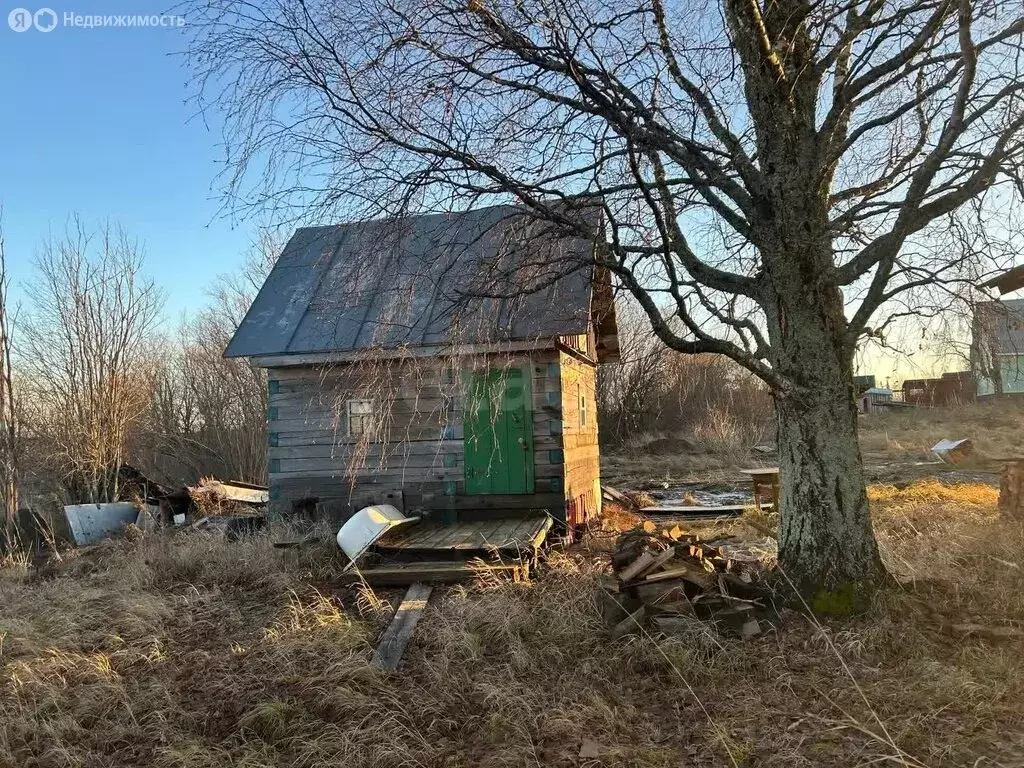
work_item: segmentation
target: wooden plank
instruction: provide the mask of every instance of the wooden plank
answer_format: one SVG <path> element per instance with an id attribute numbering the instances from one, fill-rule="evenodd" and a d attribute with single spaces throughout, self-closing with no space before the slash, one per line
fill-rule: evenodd
<path id="1" fill-rule="evenodd" d="M 653 572 L 673 558 L 675 557 L 676 552 L 674 546 L 670 546 L 655 557 L 652 563 L 635 574 L 631 578 L 641 578 L 648 574 Z"/>
<path id="2" fill-rule="evenodd" d="M 412 358 L 441 358 L 483 355 L 501 355 L 515 352 L 554 349 L 555 340 L 542 338 L 534 341 L 507 341 L 494 344 L 456 344 L 430 345 L 369 351 L 363 350 L 348 352 L 302 353 L 256 356 L 249 358 L 252 364 L 259 367 L 279 369 L 323 365 L 335 363 L 353 363 L 357 366 L 370 366 L 374 361 L 395 360 L 404 360 Z"/>
<path id="3" fill-rule="evenodd" d="M 631 580 L 640 573 L 652 566 L 655 561 L 655 556 L 649 551 L 644 551 L 618 575 L 619 580 L 623 582 L 627 582 Z"/>
<path id="4" fill-rule="evenodd" d="M 481 532 L 481 545 L 500 549 L 507 548 L 518 526 L 518 521 L 502 519 L 493 521 L 486 521 L 486 526 Z"/>
<path id="5" fill-rule="evenodd" d="M 419 582 L 430 583 L 453 583 L 471 580 L 484 573 L 515 576 L 526 574 L 527 566 L 521 562 L 513 563 L 473 563 L 442 561 L 417 561 L 406 563 L 395 564 L 363 570 L 358 573 L 349 573 L 342 577 L 342 582 L 351 584 L 364 581 L 368 584 L 376 586 L 393 585 L 407 585 Z"/>
<path id="6" fill-rule="evenodd" d="M 385 671 L 394 672 L 397 667 L 427 604 L 432 590 L 431 586 L 420 583 L 415 583 L 410 586 L 398 608 L 391 623 L 381 638 L 373 657 L 373 664 Z"/>
<path id="7" fill-rule="evenodd" d="M 543 544 L 547 536 L 554 524 L 554 520 L 550 517 L 546 517 L 540 519 L 531 540 L 534 549 L 539 549 Z"/>
<path id="8" fill-rule="evenodd" d="M 662 514 L 689 514 L 713 516 L 717 514 L 726 515 L 740 513 L 744 510 L 754 506 L 753 502 L 746 504 L 711 506 L 687 506 L 671 505 L 642 507 L 638 511 L 643 514 L 657 515 Z M 771 502 L 761 502 L 761 509 L 772 508 Z"/>
<path id="9" fill-rule="evenodd" d="M 396 547 L 403 546 L 408 542 L 413 542 L 425 536 L 429 528 L 429 524 L 421 520 L 420 522 L 401 526 L 386 533 L 376 542 L 377 546 L 391 546 Z"/>
<path id="10" fill-rule="evenodd" d="M 421 505 L 431 509 L 445 509 L 449 507 L 458 510 L 476 511 L 521 509 L 522 510 L 536 509 L 541 510 L 561 506 L 565 503 L 562 493 L 541 493 L 525 495 L 460 495 L 445 497 L 441 495 L 443 489 L 437 489 L 437 493 L 428 498 L 426 493 L 421 496 L 411 489 L 407 493 L 407 503 L 411 506 Z"/>
<path id="11" fill-rule="evenodd" d="M 524 519 L 507 519 L 468 521 L 447 525 L 429 522 L 404 527 L 386 535 L 375 545 L 380 551 L 425 551 L 436 550 L 485 552 L 490 549 L 517 550 L 532 549 L 540 545 L 553 523 L 548 516 Z"/>

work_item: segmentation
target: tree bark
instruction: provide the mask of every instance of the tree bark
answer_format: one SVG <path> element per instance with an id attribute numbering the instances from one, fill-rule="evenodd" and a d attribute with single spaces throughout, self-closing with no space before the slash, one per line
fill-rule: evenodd
<path id="1" fill-rule="evenodd" d="M 857 602 L 860 595 L 881 581 L 883 571 L 871 525 L 856 426 L 856 410 L 852 394 L 844 398 L 833 391 L 815 396 L 778 398 L 777 405 L 779 422 L 780 490 L 779 564 L 797 589 L 825 603 L 834 598 L 839 612 L 856 606 L 843 600 Z M 831 606 L 823 604 L 817 607 L 827 611 Z"/>
<path id="2" fill-rule="evenodd" d="M 880 559 L 870 519 L 861 454 L 858 441 L 856 400 L 853 384 L 853 346 L 846 337 L 842 296 L 834 289 L 815 290 L 812 283 L 776 303 L 773 333 L 780 348 L 774 365 L 793 386 L 775 395 L 780 463 L 779 565 L 793 585 L 812 601 L 813 608 L 824 613 L 849 613 L 864 607 L 866 596 L 882 581 L 885 572 Z M 787 268 L 800 264 L 801 258 L 786 259 Z M 792 272 L 786 277 L 797 279 Z"/>

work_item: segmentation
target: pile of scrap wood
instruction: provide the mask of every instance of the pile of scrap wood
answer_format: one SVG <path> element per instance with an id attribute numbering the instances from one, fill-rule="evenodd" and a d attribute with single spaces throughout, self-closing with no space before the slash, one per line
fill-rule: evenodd
<path id="1" fill-rule="evenodd" d="M 269 492 L 266 486 L 250 484 L 237 481 L 222 481 L 212 477 L 203 477 L 196 486 L 188 487 L 187 492 L 195 509 L 207 516 L 230 514 L 243 514 L 254 511 L 262 512 L 269 501 Z"/>
<path id="2" fill-rule="evenodd" d="M 705 543 L 698 536 L 684 533 L 678 528 L 660 532 L 649 523 L 620 535 L 611 559 L 614 577 L 605 581 L 606 615 L 613 639 L 641 631 L 670 633 L 682 631 L 698 620 L 715 623 L 723 632 L 749 637 L 759 634 L 765 629 L 765 623 L 774 624 L 778 618 L 772 602 L 773 592 L 764 579 L 764 563 L 729 538 Z"/>

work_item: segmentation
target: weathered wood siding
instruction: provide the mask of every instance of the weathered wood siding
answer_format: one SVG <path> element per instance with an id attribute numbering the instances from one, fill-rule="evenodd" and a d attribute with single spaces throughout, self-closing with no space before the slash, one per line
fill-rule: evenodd
<path id="1" fill-rule="evenodd" d="M 269 369 L 268 454 L 272 512 L 286 515 L 301 501 L 316 498 L 322 512 L 341 518 L 364 505 L 389 501 L 410 510 L 421 506 L 464 518 L 518 509 L 545 509 L 563 519 L 565 506 L 562 458 L 562 394 L 558 352 L 550 351 L 458 359 L 454 362 L 440 358 L 398 360 L 387 362 Z M 464 465 L 462 371 L 468 368 L 518 366 L 530 371 L 536 493 L 532 495 L 465 495 Z M 374 399 L 381 417 L 380 431 L 371 438 L 348 435 L 346 403 L 351 399 Z"/>
<path id="2" fill-rule="evenodd" d="M 600 484 L 600 466 L 596 406 L 596 366 L 565 352 L 559 352 L 563 430 L 564 477 L 567 518 L 569 525 L 575 527 L 600 514 L 601 497 Z M 581 409 L 581 397 L 586 405 Z"/>

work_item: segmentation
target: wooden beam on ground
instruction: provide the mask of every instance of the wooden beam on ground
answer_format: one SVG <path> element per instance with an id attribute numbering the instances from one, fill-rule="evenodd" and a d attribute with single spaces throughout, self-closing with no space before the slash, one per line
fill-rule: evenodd
<path id="1" fill-rule="evenodd" d="M 411 585 L 398 608 L 391 623 L 381 638 L 373 657 L 373 665 L 391 673 L 396 670 L 408 643 L 420 618 L 432 591 L 432 587 L 421 583 L 416 583 Z"/>
<path id="2" fill-rule="evenodd" d="M 644 507 L 638 510 L 641 514 L 650 515 L 672 515 L 676 514 L 713 517 L 719 515 L 724 516 L 741 514 L 747 508 L 754 508 L 754 503 L 732 505 L 710 506 L 669 505 Z M 761 509 L 771 509 L 773 505 L 769 502 L 761 502 Z"/>
<path id="3" fill-rule="evenodd" d="M 621 492 L 610 486 L 604 485 L 601 487 L 604 499 L 618 503 L 628 508 L 633 507 L 634 505 L 630 498 Z"/>
<path id="4" fill-rule="evenodd" d="M 480 576 L 493 574 L 512 577 L 516 582 L 525 577 L 529 569 L 528 564 L 521 561 L 505 563 L 493 563 L 453 561 L 411 561 L 348 572 L 342 576 L 341 581 L 346 584 L 356 584 L 364 581 L 372 586 L 409 585 L 419 582 L 440 583 L 452 583 L 472 580 Z"/>

